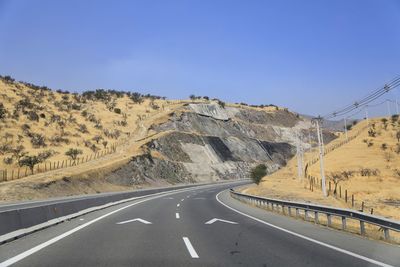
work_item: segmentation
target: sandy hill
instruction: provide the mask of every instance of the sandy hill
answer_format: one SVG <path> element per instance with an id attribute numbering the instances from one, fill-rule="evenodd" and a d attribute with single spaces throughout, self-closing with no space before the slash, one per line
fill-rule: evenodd
<path id="1" fill-rule="evenodd" d="M 378 118 L 360 122 L 348 132 L 349 142 L 341 145 L 347 139 L 344 133 L 338 138 L 326 146 L 327 154 L 325 158 L 325 168 L 327 180 L 331 182 L 331 191 L 329 197 L 323 198 L 319 185 L 315 185 L 312 193 L 310 189 L 310 180 L 305 178 L 301 182 L 297 176 L 297 159 L 292 159 L 286 167 L 271 175 L 264 177 L 260 185 L 247 188 L 245 192 L 253 194 L 303 201 L 307 201 L 336 206 L 360 209 L 363 201 L 365 206 L 364 210 L 369 212 L 373 208 L 373 213 L 400 220 L 400 118 L 396 115 L 388 118 Z M 319 160 L 308 167 L 308 175 L 318 178 L 320 177 Z M 305 154 L 305 163 L 310 162 L 317 157 L 317 152 L 314 150 Z M 353 208 L 350 200 L 346 203 L 344 199 L 346 189 L 349 197 L 354 194 L 355 205 Z M 339 181 L 336 195 L 333 194 L 334 186 L 334 180 Z M 319 180 L 315 184 L 320 184 Z M 341 197 L 339 189 L 341 189 Z"/>
<path id="2" fill-rule="evenodd" d="M 220 101 L 206 98 L 174 101 L 152 96 L 106 90 L 91 91 L 80 94 L 56 91 L 3 77 L 0 82 L 0 195 L 2 200 L 8 201 L 132 189 L 144 186 L 194 182 L 246 177 L 251 167 L 258 163 L 267 163 L 269 172 L 279 169 L 294 155 L 295 133 L 311 138 L 308 142 L 315 142 L 315 136 L 309 131 L 310 122 L 296 114 L 275 106 L 249 106 L 245 104 L 226 104 Z M 325 132 L 327 142 L 336 137 L 332 133 Z M 29 168 L 31 161 L 35 161 L 33 169 Z"/>

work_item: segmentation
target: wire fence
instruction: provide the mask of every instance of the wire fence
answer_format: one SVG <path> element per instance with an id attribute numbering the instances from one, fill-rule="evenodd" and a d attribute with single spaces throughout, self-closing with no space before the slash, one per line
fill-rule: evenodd
<path id="1" fill-rule="evenodd" d="M 28 167 L 22 167 L 10 169 L 6 169 L 0 170 L 0 182 L 10 181 L 41 173 L 43 173 L 55 170 L 60 169 L 76 166 L 98 159 L 106 156 L 116 152 L 118 147 L 126 143 L 126 140 L 121 140 L 114 143 L 109 147 L 90 154 L 87 154 L 81 157 L 78 157 L 74 159 L 71 158 L 69 159 L 53 161 L 46 161 L 35 165 L 32 169 Z"/>
<path id="2" fill-rule="evenodd" d="M 373 207 L 367 207 L 365 201 L 356 201 L 355 195 L 345 188 L 340 185 L 337 186 L 336 191 L 332 181 L 328 181 L 325 186 L 327 189 L 327 195 L 332 196 L 338 199 L 342 200 L 347 204 L 351 203 L 351 207 L 359 210 L 363 212 L 367 210 L 373 215 Z M 364 131 L 369 128 L 369 123 L 359 129 L 353 135 L 349 136 L 344 140 L 329 145 L 325 147 L 324 152 L 324 156 L 339 148 L 357 138 Z M 305 174 L 306 178 L 305 188 L 309 189 L 310 191 L 319 190 L 322 192 L 322 179 L 315 177 L 311 175 Z M 307 162 L 306 167 L 307 169 L 311 166 L 315 164 L 320 160 L 318 155 L 313 158 Z"/>

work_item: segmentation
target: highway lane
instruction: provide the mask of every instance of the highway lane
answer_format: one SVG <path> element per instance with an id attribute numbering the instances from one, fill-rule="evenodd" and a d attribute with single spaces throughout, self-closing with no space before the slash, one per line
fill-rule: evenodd
<path id="1" fill-rule="evenodd" d="M 356 266 L 382 266 L 386 263 L 395 266 L 400 266 L 400 249 L 396 246 L 373 241 L 289 218 L 248 206 L 230 198 L 227 193 L 218 193 L 233 185 L 217 185 L 204 188 L 198 188 L 177 193 L 170 193 L 157 197 L 150 197 L 127 204 L 86 215 L 83 222 L 99 218 L 110 212 L 115 212 L 71 234 L 16 262 L 15 266 L 193 266 Z M 83 225 L 82 218 L 78 218 L 25 237 L 0 247 L 0 262 L 18 255 L 59 235 Z M 339 251 L 270 226 L 238 213 L 243 212 L 261 220 L 326 244 L 344 250 Z M 214 219 L 221 219 L 226 221 L 219 221 Z M 227 208 L 225 204 L 234 209 Z"/>

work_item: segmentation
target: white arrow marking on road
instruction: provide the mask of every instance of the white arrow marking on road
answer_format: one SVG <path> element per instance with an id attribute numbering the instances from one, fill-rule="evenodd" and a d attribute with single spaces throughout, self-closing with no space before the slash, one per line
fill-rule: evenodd
<path id="1" fill-rule="evenodd" d="M 213 224 L 215 222 L 219 221 L 231 224 L 239 224 L 236 222 L 234 222 L 226 220 L 215 218 L 213 219 L 212 219 L 206 222 L 205 224 Z"/>
<path id="2" fill-rule="evenodd" d="M 116 223 L 117 224 L 124 224 L 137 221 L 142 223 L 145 224 L 152 224 L 151 222 L 144 220 L 140 218 L 137 218 L 129 220 Z"/>

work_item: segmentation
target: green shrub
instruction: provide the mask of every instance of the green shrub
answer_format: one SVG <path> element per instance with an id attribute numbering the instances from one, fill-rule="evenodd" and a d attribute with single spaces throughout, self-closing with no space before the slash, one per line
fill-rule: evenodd
<path id="1" fill-rule="evenodd" d="M 70 148 L 66 153 L 65 151 L 65 155 L 69 156 L 72 160 L 76 160 L 77 156 L 83 153 L 82 150 L 78 149 Z"/>
<path id="2" fill-rule="evenodd" d="M 263 177 L 267 174 L 267 168 L 265 164 L 259 164 L 251 170 L 250 174 L 252 181 L 258 185 Z"/>

